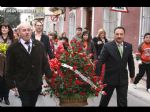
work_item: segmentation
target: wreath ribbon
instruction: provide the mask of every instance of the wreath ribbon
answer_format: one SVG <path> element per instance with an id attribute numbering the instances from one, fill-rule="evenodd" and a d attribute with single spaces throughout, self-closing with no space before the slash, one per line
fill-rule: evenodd
<path id="1" fill-rule="evenodd" d="M 80 79 L 82 79 L 89 84 L 95 89 L 97 89 L 97 86 L 89 79 L 82 74 L 80 74 L 82 73 L 77 70 L 73 70 L 73 67 L 68 65 L 64 63 L 61 63 L 61 67 L 62 66 L 66 68 L 68 68 L 73 71 L 77 74 L 80 75 L 78 76 L 82 78 Z"/>

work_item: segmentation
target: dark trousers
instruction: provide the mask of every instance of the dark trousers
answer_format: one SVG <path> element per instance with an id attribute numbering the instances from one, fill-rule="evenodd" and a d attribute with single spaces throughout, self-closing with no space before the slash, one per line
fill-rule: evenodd
<path id="1" fill-rule="evenodd" d="M 8 99 L 9 95 L 9 88 L 7 86 L 5 78 L 0 76 L 0 97 L 6 99 Z"/>
<path id="2" fill-rule="evenodd" d="M 22 90 L 18 88 L 18 91 L 21 99 L 22 105 L 22 107 L 35 107 L 36 105 L 36 104 L 38 97 L 39 93 L 40 94 L 42 87 L 39 87 L 38 89 L 31 91 Z"/>
<path id="3" fill-rule="evenodd" d="M 98 106 L 103 107 L 107 107 L 112 96 L 114 90 L 116 87 L 117 97 L 117 106 L 120 107 L 127 107 L 127 97 L 128 85 L 118 86 L 107 85 L 104 89 L 104 91 L 108 94 L 106 95 L 102 95 L 100 103 L 100 105 Z"/>
<path id="4" fill-rule="evenodd" d="M 150 89 L 150 64 L 147 64 L 143 63 L 139 65 L 139 73 L 136 75 L 134 83 L 135 84 L 139 83 L 140 79 L 141 80 L 145 73 L 146 71 L 147 79 L 146 83 L 147 89 Z"/>

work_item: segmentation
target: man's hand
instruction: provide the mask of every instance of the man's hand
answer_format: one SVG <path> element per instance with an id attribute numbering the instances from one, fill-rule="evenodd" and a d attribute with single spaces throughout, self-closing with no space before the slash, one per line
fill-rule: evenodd
<path id="1" fill-rule="evenodd" d="M 135 79 L 135 77 L 134 77 L 130 79 L 130 83 L 133 83 Z"/>

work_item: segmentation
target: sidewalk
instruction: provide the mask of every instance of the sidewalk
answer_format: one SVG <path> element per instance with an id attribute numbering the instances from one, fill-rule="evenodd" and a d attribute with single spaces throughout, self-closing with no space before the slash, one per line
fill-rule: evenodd
<path id="1" fill-rule="evenodd" d="M 137 87 L 135 90 L 132 85 L 133 84 L 129 84 L 128 90 L 128 94 L 132 95 L 150 104 L 150 92 L 149 94 L 146 90 L 146 77 L 145 77 L 141 79 L 137 85 Z M 135 58 L 135 54 L 134 56 L 135 64 L 135 76 L 137 74 L 139 70 L 138 67 L 138 63 Z"/>
<path id="2" fill-rule="evenodd" d="M 133 84 L 129 84 L 128 90 L 128 94 L 132 95 L 150 104 L 150 92 L 149 94 L 146 90 L 146 82 L 143 80 L 142 80 L 137 84 L 137 88 L 135 90 L 132 85 Z"/>

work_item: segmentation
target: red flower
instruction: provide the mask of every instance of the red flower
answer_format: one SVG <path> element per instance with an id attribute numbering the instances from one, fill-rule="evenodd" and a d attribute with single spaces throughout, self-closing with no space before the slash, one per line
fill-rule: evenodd
<path id="1" fill-rule="evenodd" d="M 70 55 L 72 55 L 73 58 L 75 55 L 74 53 Z"/>
<path id="2" fill-rule="evenodd" d="M 74 71 L 77 70 L 77 66 L 73 66 L 73 69 Z"/>
<path id="3" fill-rule="evenodd" d="M 79 54 L 82 50 L 81 46 L 79 49 L 78 47 L 78 52 Z"/>
<path id="4" fill-rule="evenodd" d="M 85 53 L 81 53 L 79 54 L 82 58 L 86 56 L 86 54 Z"/>
<path id="5" fill-rule="evenodd" d="M 98 76 L 93 76 L 93 82 L 98 82 Z"/>
<path id="6" fill-rule="evenodd" d="M 77 80 L 75 81 L 76 85 L 82 85 L 84 83 L 79 80 Z"/>
<path id="7" fill-rule="evenodd" d="M 56 59 L 58 58 L 53 58 L 55 59 L 51 59 L 49 62 L 51 69 L 55 70 L 53 69 L 59 69 L 61 65 L 61 63 Z"/>
<path id="8" fill-rule="evenodd" d="M 100 88 L 96 88 L 96 92 L 100 92 L 102 90 Z"/>
<path id="9" fill-rule="evenodd" d="M 80 92 L 80 96 L 81 95 L 83 96 L 87 94 L 84 92 Z"/>
<path id="10" fill-rule="evenodd" d="M 84 51 L 83 53 L 83 49 L 80 45 L 82 44 L 75 39 L 70 42 L 71 44 L 71 46 L 69 46 L 67 51 L 63 49 L 63 46 L 59 46 L 57 50 L 55 50 L 55 58 L 49 61 L 50 66 L 53 71 L 53 73 L 52 77 L 50 81 L 51 81 L 49 85 L 51 89 L 52 93 L 59 97 L 60 97 L 63 95 L 67 96 L 67 95 L 71 96 L 78 95 L 82 96 L 86 95 L 87 97 L 93 95 L 98 96 L 98 95 L 106 85 L 104 84 L 103 86 L 102 79 L 104 78 L 95 75 L 95 66 L 92 66 L 94 65 L 90 63 L 90 60 L 89 55 L 90 57 L 94 54 L 91 54 L 87 55 Z M 75 70 L 77 70 L 84 76 L 93 82 L 95 86 L 91 87 L 90 87 L 89 83 L 83 80 L 79 75 L 75 73 Z M 71 70 L 68 68 L 63 67 L 65 66 L 61 66 L 61 63 L 64 63 L 70 65 L 73 69 Z M 96 85 L 97 89 L 95 87 Z M 106 94 L 105 92 L 104 94 Z"/>
<path id="11" fill-rule="evenodd" d="M 93 55 L 93 53 L 89 53 L 91 54 L 87 55 L 91 58 Z"/>
<path id="12" fill-rule="evenodd" d="M 99 95 L 97 91 L 95 94 L 95 96 L 98 96 Z"/>
<path id="13" fill-rule="evenodd" d="M 104 91 L 102 91 L 103 96 L 104 95 L 106 95 L 108 94 Z"/>
<path id="14" fill-rule="evenodd" d="M 69 56 L 69 53 L 67 52 L 65 52 L 66 56 Z"/>

